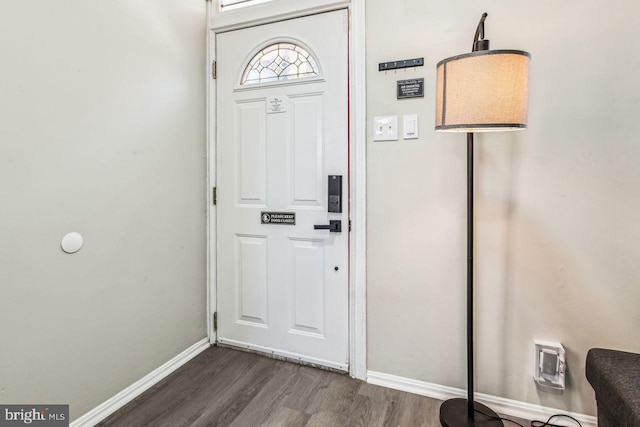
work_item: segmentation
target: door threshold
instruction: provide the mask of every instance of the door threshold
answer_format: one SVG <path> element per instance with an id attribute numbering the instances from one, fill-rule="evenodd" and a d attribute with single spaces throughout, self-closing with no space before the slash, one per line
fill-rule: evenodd
<path id="1" fill-rule="evenodd" d="M 224 347 L 261 355 L 270 358 L 294 363 L 330 371 L 344 374 L 349 372 L 349 365 L 332 362 L 321 359 L 290 352 L 275 349 L 223 338 L 218 338 L 217 346 Z"/>

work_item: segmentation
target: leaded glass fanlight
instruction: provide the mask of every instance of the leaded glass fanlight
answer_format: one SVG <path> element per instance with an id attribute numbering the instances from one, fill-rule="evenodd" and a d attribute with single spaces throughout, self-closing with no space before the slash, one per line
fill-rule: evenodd
<path id="1" fill-rule="evenodd" d="M 298 45 L 287 42 L 278 42 L 270 45 L 261 50 L 250 60 L 243 73 L 240 84 L 244 85 L 291 80 L 296 79 L 319 76 L 319 72 L 317 62 L 307 50 Z"/>

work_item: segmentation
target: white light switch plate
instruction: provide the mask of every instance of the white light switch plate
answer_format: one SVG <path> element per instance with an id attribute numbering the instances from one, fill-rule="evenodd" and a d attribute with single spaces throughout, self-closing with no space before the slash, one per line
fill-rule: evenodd
<path id="1" fill-rule="evenodd" d="M 374 117 L 374 134 L 373 141 L 389 141 L 398 140 L 398 116 L 381 116 L 377 117 Z"/>
<path id="2" fill-rule="evenodd" d="M 418 139 L 418 118 L 417 114 L 412 114 L 410 115 L 403 115 L 403 139 Z"/>

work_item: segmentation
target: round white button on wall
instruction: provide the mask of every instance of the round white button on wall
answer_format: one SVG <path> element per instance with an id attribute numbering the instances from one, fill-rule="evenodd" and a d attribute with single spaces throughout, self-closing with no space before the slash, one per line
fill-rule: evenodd
<path id="1" fill-rule="evenodd" d="M 63 251 L 70 254 L 74 253 L 78 251 L 82 248 L 83 244 L 83 237 L 79 233 L 73 232 L 64 236 L 61 243 L 61 247 Z"/>

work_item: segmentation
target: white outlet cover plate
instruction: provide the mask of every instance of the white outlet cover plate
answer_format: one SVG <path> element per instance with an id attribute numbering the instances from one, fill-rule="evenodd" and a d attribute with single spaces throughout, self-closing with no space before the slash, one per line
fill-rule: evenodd
<path id="1" fill-rule="evenodd" d="M 376 141 L 393 141 L 398 140 L 398 115 L 394 116 L 382 116 L 374 117 L 373 124 L 374 124 L 373 135 L 374 135 L 373 140 Z"/>
<path id="2" fill-rule="evenodd" d="M 535 348 L 534 380 L 539 386 L 555 389 L 565 390 L 565 385 L 566 366 L 565 357 L 565 350 L 561 343 L 538 340 L 534 340 Z M 543 374 L 543 362 L 542 358 L 543 352 L 548 354 L 552 357 L 556 357 L 556 371 L 555 375 Z"/>

